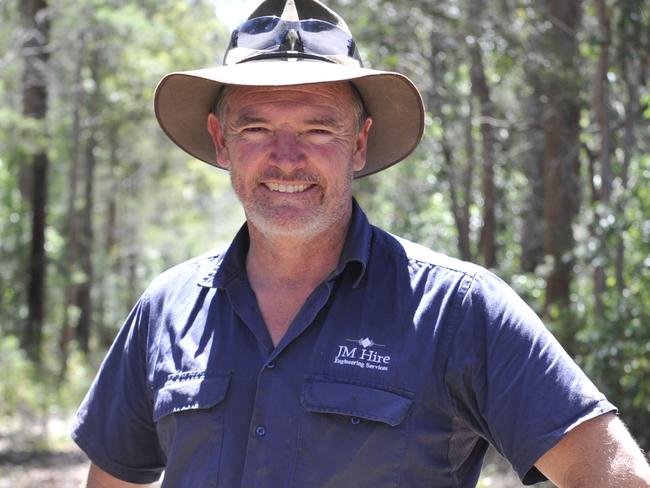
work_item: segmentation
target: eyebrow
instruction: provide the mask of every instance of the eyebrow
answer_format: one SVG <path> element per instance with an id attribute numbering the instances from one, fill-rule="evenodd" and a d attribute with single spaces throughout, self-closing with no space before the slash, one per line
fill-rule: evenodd
<path id="1" fill-rule="evenodd" d="M 234 121 L 232 125 L 234 127 L 241 127 L 249 125 L 262 124 L 270 123 L 268 119 L 260 116 L 243 114 Z M 318 117 L 320 118 L 315 118 L 304 121 L 305 125 L 326 127 L 333 128 L 341 128 L 344 124 L 340 121 L 331 117 Z"/>
<path id="2" fill-rule="evenodd" d="M 336 119 L 329 117 L 320 118 L 310 119 L 304 122 L 308 125 L 325 126 L 323 127 L 340 128 L 343 124 Z"/>
<path id="3" fill-rule="evenodd" d="M 254 124 L 264 124 L 268 122 L 268 120 L 262 117 L 244 114 L 240 116 L 237 120 L 234 121 L 233 126 L 235 127 L 239 127 Z"/>

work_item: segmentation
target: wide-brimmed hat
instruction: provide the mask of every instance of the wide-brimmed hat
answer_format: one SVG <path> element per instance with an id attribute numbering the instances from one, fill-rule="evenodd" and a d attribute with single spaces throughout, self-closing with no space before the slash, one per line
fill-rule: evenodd
<path id="1" fill-rule="evenodd" d="M 207 130 L 207 117 L 213 107 L 223 85 L 250 86 L 286 86 L 346 81 L 351 82 L 361 96 L 364 105 L 373 122 L 369 135 L 366 166 L 354 176 L 359 177 L 378 172 L 404 159 L 415 149 L 421 138 L 424 126 L 424 109 L 421 96 L 415 85 L 405 76 L 399 73 L 364 68 L 348 26 L 340 16 L 317 0 L 267 0 L 262 2 L 246 21 L 234 30 L 222 66 L 167 74 L 158 84 L 154 98 L 154 109 L 161 128 L 174 143 L 196 158 L 219 167 L 211 137 Z"/>

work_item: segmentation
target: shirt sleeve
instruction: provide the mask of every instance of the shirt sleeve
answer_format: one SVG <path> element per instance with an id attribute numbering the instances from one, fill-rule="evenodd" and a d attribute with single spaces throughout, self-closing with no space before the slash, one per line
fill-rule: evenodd
<path id="1" fill-rule="evenodd" d="M 511 463 L 524 483 L 531 484 L 546 479 L 534 466 L 535 462 L 568 432 L 580 423 L 616 409 L 594 385 L 549 332 L 535 314 L 512 289 L 491 273 L 476 275 L 462 302 L 462 316 L 452 342 L 450 360 L 446 379 L 458 416 L 472 430 L 495 446 Z"/>
<path id="2" fill-rule="evenodd" d="M 145 295 L 134 307 L 107 354 L 93 383 L 77 412 L 71 436 L 96 466 L 119 479 L 134 483 L 150 483 L 158 480 L 167 460 L 160 446 L 152 416 L 152 395 L 147 379 L 147 358 L 148 308 L 147 300 Z"/>

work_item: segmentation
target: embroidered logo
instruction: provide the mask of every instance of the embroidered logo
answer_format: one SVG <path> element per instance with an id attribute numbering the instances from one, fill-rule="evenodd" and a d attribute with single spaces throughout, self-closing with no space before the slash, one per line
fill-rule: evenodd
<path id="1" fill-rule="evenodd" d="M 364 348 L 368 348 L 373 346 L 374 345 L 375 345 L 374 341 L 367 337 L 356 341 L 356 342 Z M 353 342 L 355 342 L 351 340 L 347 340 Z"/>
<path id="2" fill-rule="evenodd" d="M 346 339 L 346 342 L 357 344 L 357 346 L 347 345 L 339 345 L 338 350 L 334 359 L 335 364 L 358 367 L 364 369 L 372 369 L 380 371 L 387 371 L 391 360 L 389 355 L 380 354 L 375 348 L 380 348 L 387 347 L 383 344 L 379 344 L 369 337 L 357 339 Z"/>

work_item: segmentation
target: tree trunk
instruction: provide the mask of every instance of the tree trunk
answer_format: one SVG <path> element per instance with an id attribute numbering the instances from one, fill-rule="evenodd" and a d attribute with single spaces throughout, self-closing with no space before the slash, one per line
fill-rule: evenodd
<path id="1" fill-rule="evenodd" d="M 88 101 L 88 110 L 91 120 L 85 154 L 84 195 L 84 204 L 80 214 L 80 268 L 84 279 L 78 286 L 78 300 L 80 311 L 79 317 L 76 327 L 76 334 L 80 349 L 88 355 L 89 350 L 89 343 L 93 320 L 92 286 L 94 281 L 94 271 L 92 258 L 94 237 L 93 226 L 94 194 L 94 185 L 96 161 L 95 151 L 97 144 L 97 131 L 101 97 L 100 58 L 100 53 L 96 47 L 91 53 L 89 66 L 92 78 L 94 82 L 95 91 Z"/>
<path id="2" fill-rule="evenodd" d="M 473 133 L 473 112 L 470 103 L 470 109 L 465 122 L 465 142 L 467 159 L 461 180 L 461 186 L 463 197 L 463 203 L 460 208 L 460 221 L 462 225 L 461 249 L 465 251 L 463 259 L 471 261 L 473 255 L 471 246 L 470 231 L 470 208 L 473 202 L 472 195 L 474 179 L 474 174 L 476 166 L 476 154 Z"/>
<path id="3" fill-rule="evenodd" d="M 597 14 L 600 31 L 600 49 L 594 83 L 594 90 L 593 101 L 600 138 L 600 160 L 601 194 L 602 201 L 607 202 L 611 201 L 613 182 L 611 159 L 611 148 L 610 107 L 607 75 L 610 65 L 611 30 L 610 21 L 610 15 L 605 0 L 595 0 Z"/>
<path id="4" fill-rule="evenodd" d="M 629 182 L 629 171 L 632 158 L 636 148 L 636 141 L 635 126 L 638 121 L 640 92 L 639 88 L 643 74 L 642 70 L 638 67 L 638 63 L 633 62 L 631 67 L 628 62 L 623 62 L 622 70 L 627 92 L 627 99 L 625 111 L 624 132 L 622 150 L 621 187 L 624 193 L 616 202 L 617 215 L 624 219 L 626 199 Z M 622 292 L 626 288 L 625 271 L 625 242 L 623 232 L 620 232 L 617 236 L 615 271 L 617 291 Z"/>
<path id="5" fill-rule="evenodd" d="M 467 148 L 468 157 L 464 167 L 454 158 L 452 145 L 449 140 L 446 119 L 442 109 L 443 100 L 438 91 L 442 85 L 445 69 L 444 63 L 438 61 L 438 49 L 437 33 L 433 31 L 430 38 L 432 53 L 429 63 L 429 70 L 434 86 L 428 94 L 428 104 L 434 116 L 438 118 L 442 131 L 440 139 L 444 161 L 443 171 L 448 185 L 450 195 L 451 209 L 458 236 L 457 241 L 460 258 L 468 261 L 472 259 L 470 232 L 470 221 L 471 189 L 473 178 L 473 169 L 475 164 L 473 139 L 470 139 Z M 471 131 L 471 116 L 469 123 L 469 138 L 472 138 Z"/>
<path id="6" fill-rule="evenodd" d="M 473 97 L 477 99 L 480 105 L 480 126 L 482 155 L 482 169 L 481 184 L 483 200 L 483 220 L 479 244 L 480 252 L 483 258 L 483 264 L 490 269 L 497 266 L 496 238 L 496 218 L 495 214 L 496 202 L 496 194 L 494 176 L 495 150 L 495 139 L 492 125 L 492 121 L 496 120 L 494 104 L 491 99 L 490 88 L 486 79 L 482 53 L 478 38 L 481 31 L 481 21 L 483 5 L 482 1 L 469 3 L 469 24 L 472 40 L 469 44 L 469 50 L 471 62 L 470 74 Z"/>
<path id="7" fill-rule="evenodd" d="M 642 11 L 643 3 L 629 2 L 626 8 L 622 11 L 623 21 L 618 23 L 618 48 L 614 58 L 619 61 L 620 70 L 626 90 L 625 115 L 623 123 L 622 154 L 620 177 L 621 195 L 616 200 L 616 216 L 624 222 L 624 227 L 619 229 L 616 239 L 616 248 L 615 271 L 617 290 L 622 293 L 627 287 L 625 268 L 625 233 L 630 225 L 625 212 L 629 197 L 630 169 L 633 157 L 638 150 L 637 134 L 634 129 L 638 123 L 642 127 L 643 113 L 650 107 L 650 102 L 646 102 L 645 106 L 641 106 L 641 87 L 647 85 L 650 63 L 650 57 L 647 50 L 638 51 L 637 44 L 639 39 L 643 38 L 643 32 L 648 32 L 647 25 L 647 18 L 644 26 Z"/>
<path id="8" fill-rule="evenodd" d="M 542 94 L 539 76 L 534 67 L 528 67 L 526 75 L 527 82 L 532 91 L 526 102 L 526 125 L 524 133 L 527 145 L 524 155 L 524 164 L 528 187 L 528 194 L 523 207 L 523 213 L 522 234 L 520 238 L 522 252 L 520 266 L 522 271 L 531 273 L 535 271 L 538 266 L 544 263 L 544 212 L 544 134 L 542 126 L 543 114 Z M 531 51 L 535 52 L 536 47 L 532 46 Z"/>
<path id="9" fill-rule="evenodd" d="M 66 244 L 65 257 L 68 268 L 68 273 L 66 277 L 65 304 L 63 311 L 63 320 L 60 339 L 61 363 L 60 379 L 64 378 L 67 368 L 67 361 L 69 353 L 69 344 L 74 338 L 75 331 L 73 325 L 80 317 L 78 280 L 81 272 L 79 265 L 79 217 L 79 185 L 80 177 L 82 136 L 83 80 L 83 69 L 85 60 L 86 44 L 86 36 L 84 31 L 79 36 L 76 53 L 74 78 L 73 87 L 71 143 L 71 159 L 68 177 L 68 190 L 67 213 L 65 227 L 65 236 Z"/>
<path id="10" fill-rule="evenodd" d="M 608 10 L 604 0 L 595 0 L 597 14 L 600 31 L 600 51 L 595 75 L 593 97 L 593 103 L 600 141 L 599 157 L 600 163 L 600 170 L 599 175 L 600 185 L 597 192 L 592 194 L 595 217 L 592 231 L 599 243 L 599 247 L 593 272 L 594 294 L 594 309 L 596 316 L 603 317 L 605 312 L 603 299 L 606 286 L 606 268 L 609 261 L 607 235 L 598 229 L 599 222 L 603 216 L 601 208 L 608 213 L 612 210 L 610 207 L 612 195 L 613 181 L 611 162 L 611 133 L 609 115 L 610 106 L 609 101 L 607 73 L 609 69 L 609 53 L 611 42 L 611 30 Z"/>
<path id="11" fill-rule="evenodd" d="M 108 173 L 105 178 L 106 186 L 109 192 L 104 196 L 106 206 L 103 230 L 102 254 L 104 259 L 95 282 L 98 288 L 97 292 L 95 322 L 99 334 L 98 340 L 100 347 L 109 347 L 115 337 L 113 328 L 107 328 L 107 323 L 112 325 L 114 316 L 113 310 L 114 306 L 118 301 L 114 299 L 115 293 L 115 286 L 110 278 L 121 276 L 121 263 L 118 251 L 117 218 L 117 200 L 119 196 L 119 187 L 115 170 L 119 164 L 118 158 L 119 138 L 119 122 L 107 127 L 107 144 L 110 156 L 107 165 Z"/>
<path id="12" fill-rule="evenodd" d="M 28 315 L 23 338 L 23 346 L 32 360 L 40 363 L 43 324 L 45 317 L 45 293 L 46 265 L 45 238 L 47 198 L 47 184 L 49 160 L 45 150 L 39 149 L 31 158 L 31 200 L 32 222 L 29 261 L 27 268 L 27 293 Z M 21 4 L 21 14 L 26 33 L 26 37 L 23 46 L 25 53 L 25 69 L 23 79 L 23 115 L 44 121 L 47 113 L 47 67 L 48 55 L 47 48 L 49 33 L 49 20 L 47 14 L 47 2 L 43 0 L 24 0 Z"/>
<path id="13" fill-rule="evenodd" d="M 545 254 L 551 256 L 553 265 L 547 280 L 546 295 L 546 306 L 568 304 L 570 299 L 570 288 L 573 275 L 573 256 L 574 240 L 572 225 L 579 208 L 579 121 L 580 117 L 577 54 L 577 41 L 576 32 L 580 23 L 581 9 L 579 0 L 550 0 L 540 5 L 551 26 L 545 34 L 544 44 L 545 54 L 552 66 L 543 73 L 543 89 L 546 102 L 543 120 L 545 138 L 544 161 L 544 213 L 545 231 L 544 244 Z"/>

